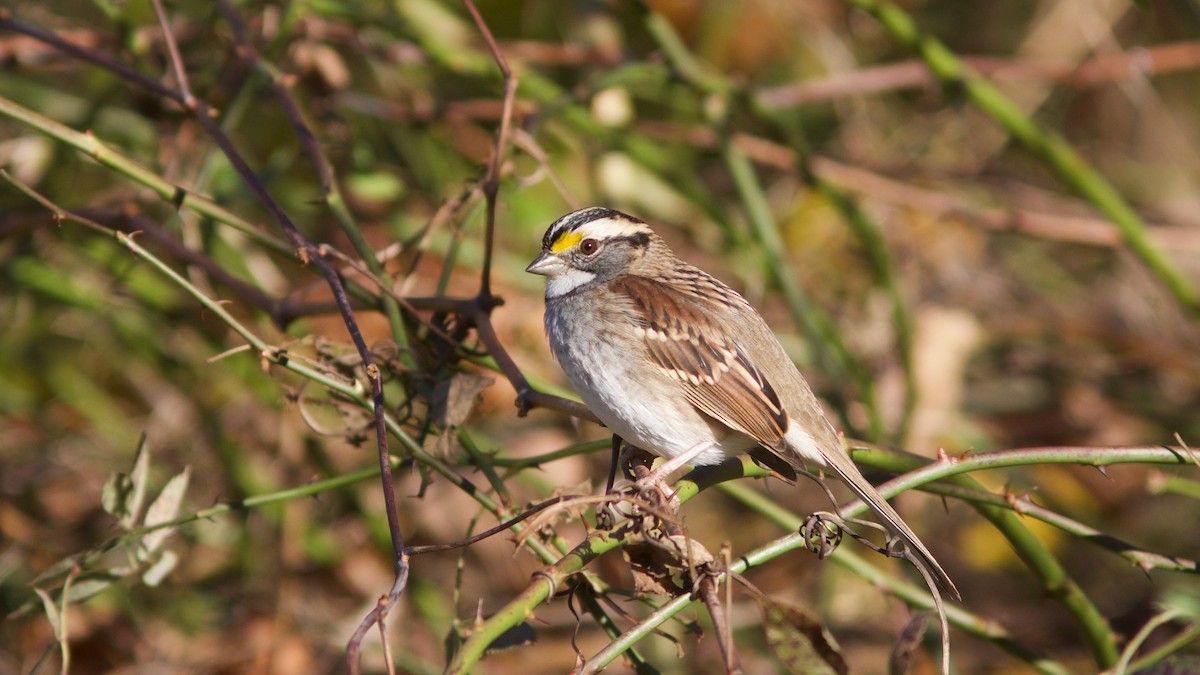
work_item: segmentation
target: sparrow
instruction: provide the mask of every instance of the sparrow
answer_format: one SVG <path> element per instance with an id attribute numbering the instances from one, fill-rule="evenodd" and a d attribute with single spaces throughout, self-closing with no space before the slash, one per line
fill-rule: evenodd
<path id="1" fill-rule="evenodd" d="M 805 470 L 811 465 L 834 473 L 904 541 L 912 561 L 923 566 L 941 589 L 958 598 L 953 582 L 909 526 L 856 467 L 813 392 L 763 318 L 748 301 L 713 276 L 679 259 L 644 221 L 613 209 L 594 207 L 568 213 L 551 224 L 543 238 L 541 252 L 525 271 L 546 277 L 545 328 L 551 349 L 576 391 L 595 416 L 624 441 L 656 455 L 699 466 L 719 463 L 731 456 L 753 451 L 772 459 L 765 463 Z"/>

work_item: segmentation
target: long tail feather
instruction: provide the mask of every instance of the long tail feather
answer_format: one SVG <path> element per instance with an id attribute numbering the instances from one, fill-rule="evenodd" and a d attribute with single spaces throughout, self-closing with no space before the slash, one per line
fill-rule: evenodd
<path id="1" fill-rule="evenodd" d="M 840 453 L 823 453 L 826 464 L 836 472 L 840 479 L 848 485 L 856 495 L 860 498 L 885 521 L 891 530 L 901 537 L 918 562 L 924 565 L 939 587 L 949 595 L 956 599 L 961 597 L 952 581 L 933 556 L 895 510 L 882 496 L 862 475 L 847 455 Z"/>

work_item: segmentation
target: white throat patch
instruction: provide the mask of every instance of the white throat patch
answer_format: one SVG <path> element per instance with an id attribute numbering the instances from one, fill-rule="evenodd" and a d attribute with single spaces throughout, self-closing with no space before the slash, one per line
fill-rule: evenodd
<path id="1" fill-rule="evenodd" d="M 546 298 L 555 298 L 567 294 L 597 278 L 594 273 L 569 267 L 563 271 L 547 278 L 546 289 Z"/>

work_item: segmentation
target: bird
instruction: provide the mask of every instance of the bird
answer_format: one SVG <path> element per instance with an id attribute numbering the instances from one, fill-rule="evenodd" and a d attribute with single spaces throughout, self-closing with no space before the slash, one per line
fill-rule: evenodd
<path id="1" fill-rule="evenodd" d="M 525 271 L 546 277 L 544 324 L 551 350 L 583 402 L 612 432 L 629 444 L 676 462 L 700 466 L 716 464 L 741 453 L 762 452 L 797 469 L 806 470 L 809 464 L 832 471 L 904 541 L 911 560 L 925 569 L 942 590 L 960 597 L 951 579 L 903 519 L 856 467 L 809 385 L 758 311 L 744 298 L 721 281 L 677 257 L 660 236 L 643 220 L 611 208 L 593 207 L 570 212 L 553 222 L 545 232 L 540 253 Z"/>

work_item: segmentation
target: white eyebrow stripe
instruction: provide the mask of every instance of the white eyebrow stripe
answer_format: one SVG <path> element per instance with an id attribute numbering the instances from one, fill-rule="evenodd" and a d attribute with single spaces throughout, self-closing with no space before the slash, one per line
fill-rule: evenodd
<path id="1" fill-rule="evenodd" d="M 640 234 L 648 234 L 651 230 L 643 223 L 635 222 L 622 219 L 606 218 L 602 218 L 585 223 L 574 231 L 581 234 L 586 238 L 607 239 L 625 237 Z"/>

